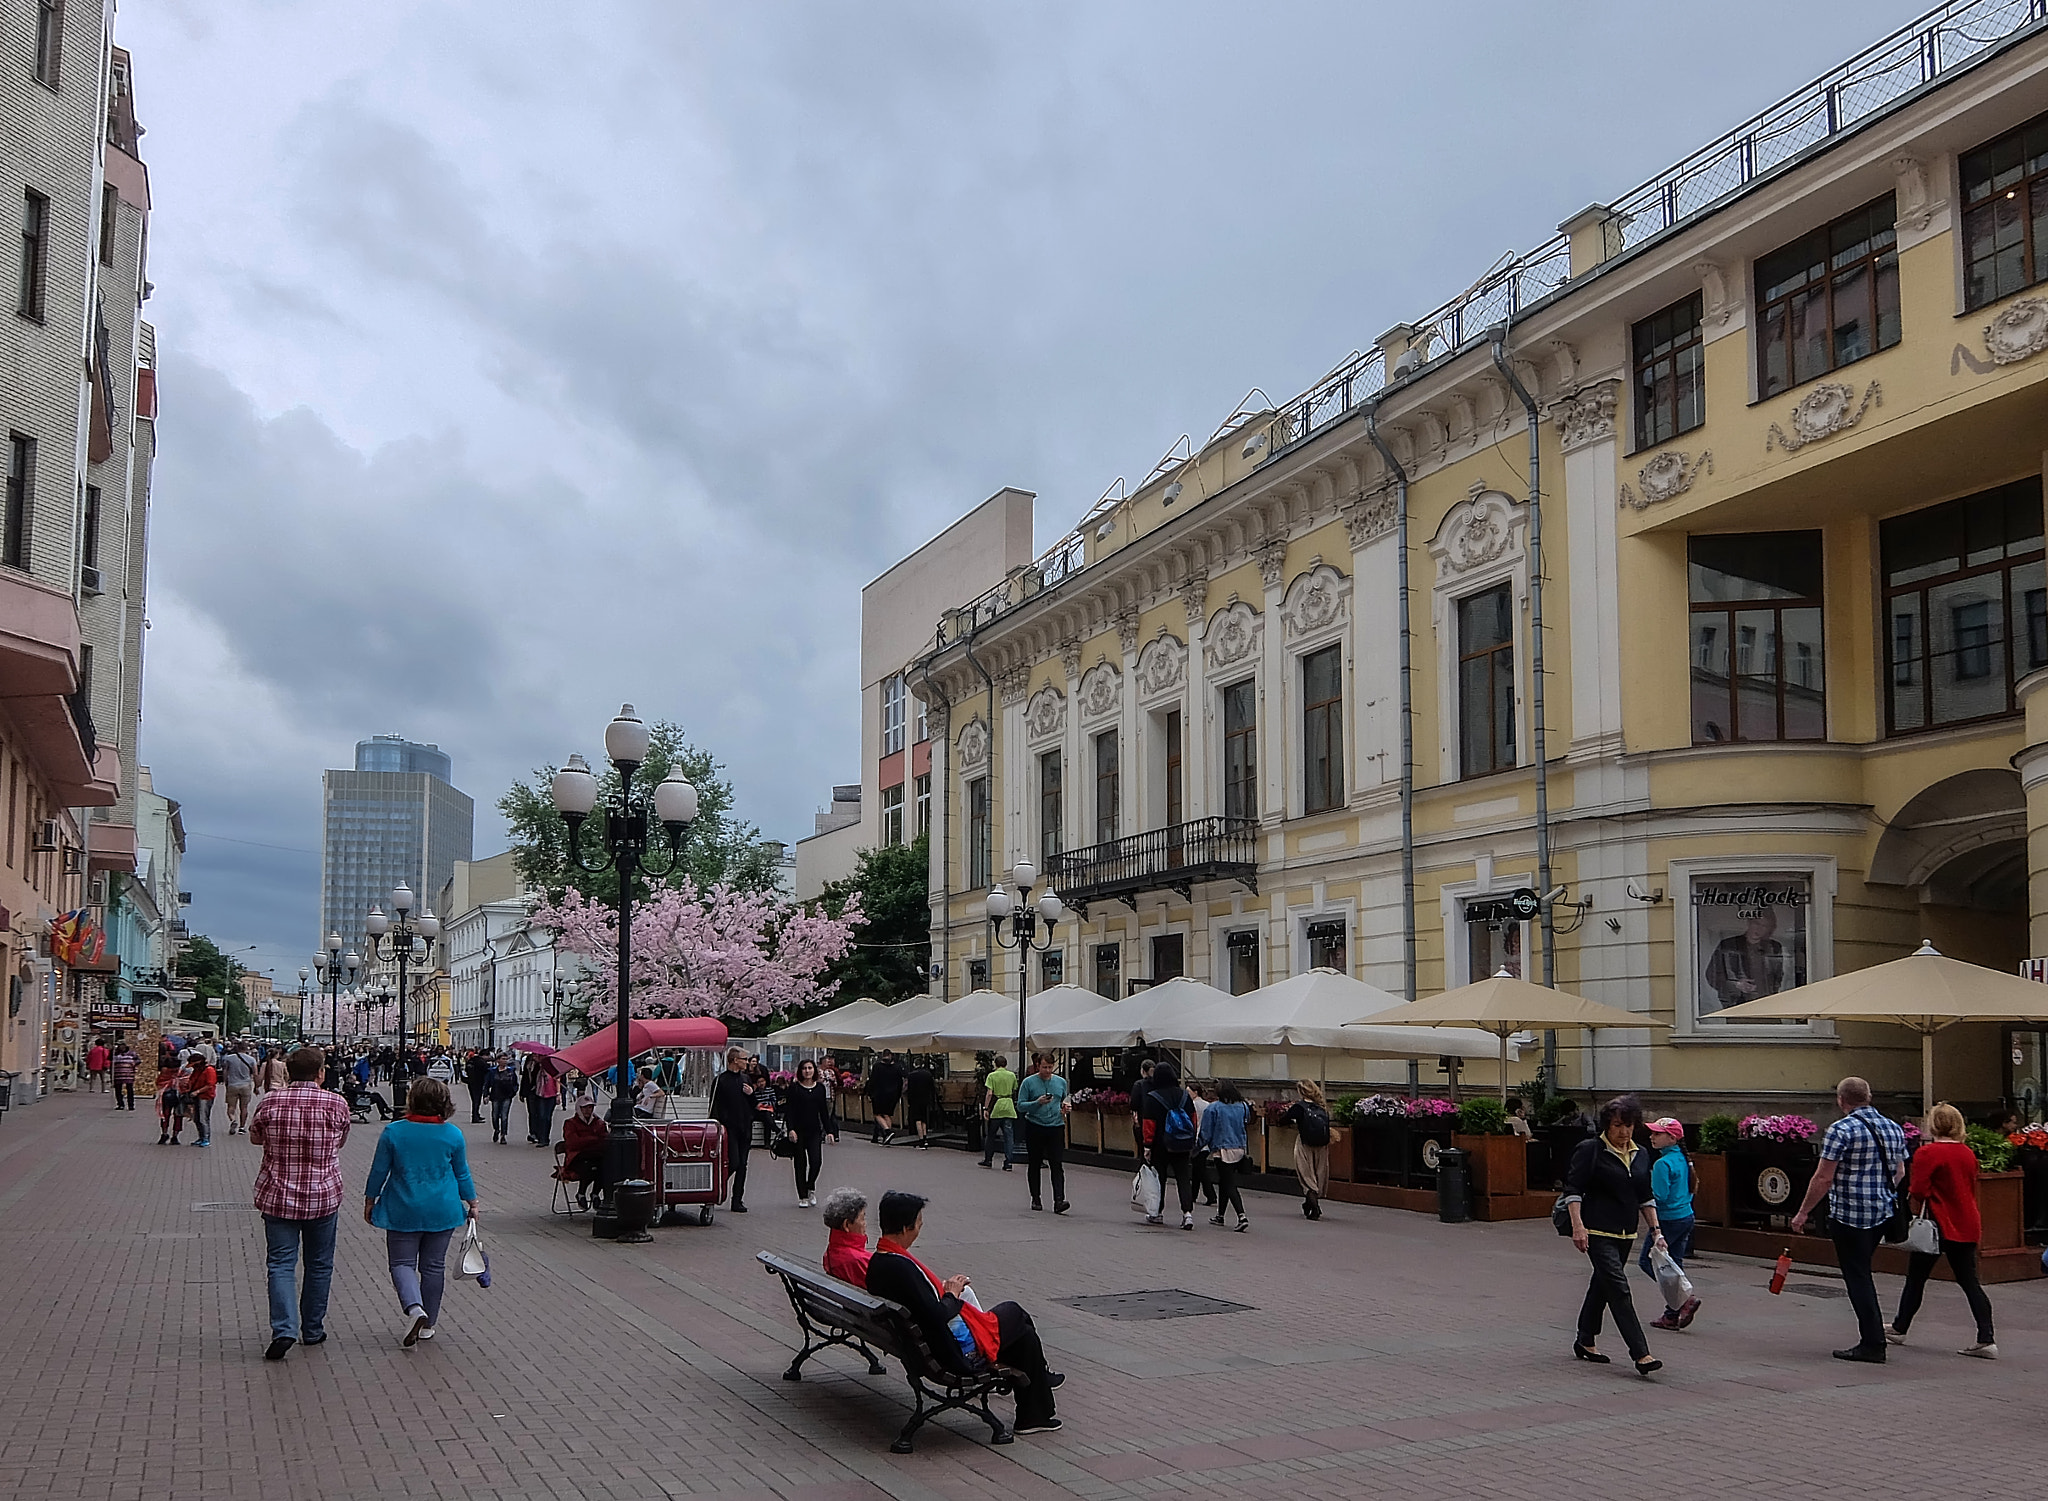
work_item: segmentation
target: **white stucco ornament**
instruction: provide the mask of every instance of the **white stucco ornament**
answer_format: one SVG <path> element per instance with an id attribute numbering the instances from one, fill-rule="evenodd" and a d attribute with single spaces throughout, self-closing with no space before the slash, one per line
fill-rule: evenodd
<path id="1" fill-rule="evenodd" d="M 1146 645 L 1140 655 L 1134 671 L 1134 679 L 1138 692 L 1144 697 L 1149 698 L 1169 693 L 1181 687 L 1186 677 L 1187 648 L 1179 639 L 1169 634 L 1163 634 Z"/>
<path id="2" fill-rule="evenodd" d="M 1985 348 L 1996 365 L 2016 364 L 2048 349 L 2048 298 L 2029 297 L 2017 300 L 1998 313 L 1984 331 Z"/>
<path id="3" fill-rule="evenodd" d="M 1664 450 L 1651 458 L 1638 472 L 1637 481 L 1641 491 L 1640 497 L 1626 484 L 1622 485 L 1619 499 L 1622 506 L 1640 511 L 1655 503 L 1672 499 L 1688 491 L 1700 474 L 1713 472 L 1712 451 L 1703 451 L 1695 461 L 1684 451 Z"/>
<path id="4" fill-rule="evenodd" d="M 1348 613 L 1351 581 L 1330 565 L 1322 564 L 1298 577 L 1290 587 L 1279 611 L 1288 639 L 1292 640 L 1317 633 L 1332 625 L 1341 623 Z"/>
<path id="5" fill-rule="evenodd" d="M 1501 492 L 1488 490 L 1476 484 L 1469 498 L 1451 509 L 1441 526 L 1431 550 L 1437 554 L 1441 571 L 1448 574 L 1461 574 L 1490 565 L 1506 554 L 1514 543 L 1515 508 L 1510 498 Z"/>
<path id="6" fill-rule="evenodd" d="M 1121 703 L 1121 674 L 1112 666 L 1105 662 L 1091 669 L 1083 678 L 1079 690 L 1079 702 L 1084 718 L 1093 720 L 1114 712 Z"/>
<path id="7" fill-rule="evenodd" d="M 1058 735 L 1064 730 L 1066 719 L 1065 696 L 1048 685 L 1032 697 L 1025 711 L 1024 720 L 1027 733 L 1034 740 L 1044 740 Z"/>
<path id="8" fill-rule="evenodd" d="M 978 717 L 969 722 L 961 731 L 958 741 L 958 751 L 961 767 L 974 768 L 985 764 L 989 753 L 989 737 L 986 723 Z"/>
<path id="9" fill-rule="evenodd" d="M 1210 670 L 1218 670 L 1255 656 L 1260 649 L 1263 637 L 1262 616 L 1241 601 L 1218 612 L 1207 631 L 1206 657 Z"/>
<path id="10" fill-rule="evenodd" d="M 1812 387 L 1791 409 L 1789 418 L 1793 431 L 1789 436 L 1773 422 L 1767 434 L 1766 453 L 1778 446 L 1789 452 L 1798 450 L 1810 443 L 1855 426 L 1870 407 L 1883 405 L 1880 383 L 1872 381 L 1858 404 L 1853 387 L 1839 382 L 1822 382 Z"/>

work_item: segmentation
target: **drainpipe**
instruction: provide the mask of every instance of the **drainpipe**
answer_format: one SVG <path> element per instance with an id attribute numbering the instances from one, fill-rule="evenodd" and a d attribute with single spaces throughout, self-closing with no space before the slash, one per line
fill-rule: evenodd
<path id="1" fill-rule="evenodd" d="M 1408 475 L 1379 434 L 1376 423 L 1377 401 L 1365 409 L 1365 432 L 1396 480 L 1396 516 L 1399 621 L 1398 648 L 1401 843 L 1403 890 L 1405 998 L 1412 1003 L 1417 999 L 1417 932 L 1415 910 L 1416 892 L 1414 842 L 1414 770 L 1409 558 L 1408 553 Z"/>
<path id="2" fill-rule="evenodd" d="M 1528 435 L 1528 501 L 1530 529 L 1532 715 L 1535 782 L 1539 912 L 1543 942 L 1542 979 L 1546 986 L 1555 985 L 1554 918 L 1549 894 L 1552 889 L 1550 831 L 1548 822 L 1543 600 L 1542 525 L 1538 404 L 1515 373 L 1505 352 L 1509 326 L 1505 321 L 1491 332 L 1492 361 L 1526 410 Z M 1544 1078 L 1555 1084 L 1556 1036 L 1554 1028 L 1544 1033 Z"/>
<path id="3" fill-rule="evenodd" d="M 949 731 L 947 775 L 938 791 L 941 802 L 941 820 L 944 826 L 942 841 L 942 943 L 941 954 L 942 1002 L 950 1001 L 950 955 L 951 923 L 950 854 L 952 822 L 950 811 L 950 785 L 952 778 Z M 928 657 L 918 664 L 922 681 L 929 693 L 931 686 L 930 661 Z"/>

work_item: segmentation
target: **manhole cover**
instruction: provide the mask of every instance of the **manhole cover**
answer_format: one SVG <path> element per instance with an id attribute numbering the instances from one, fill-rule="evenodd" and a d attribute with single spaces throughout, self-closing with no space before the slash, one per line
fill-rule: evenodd
<path id="1" fill-rule="evenodd" d="M 1845 1299 L 1849 1296 L 1845 1287 L 1820 1284 L 1805 1284 L 1801 1285 L 1787 1284 L 1786 1291 L 1809 1297 L 1828 1299 Z"/>
<path id="2" fill-rule="evenodd" d="M 1076 1297 L 1058 1300 L 1067 1306 L 1113 1319 L 1136 1320 L 1158 1320 L 1251 1310 L 1253 1306 L 1174 1289 Z"/>

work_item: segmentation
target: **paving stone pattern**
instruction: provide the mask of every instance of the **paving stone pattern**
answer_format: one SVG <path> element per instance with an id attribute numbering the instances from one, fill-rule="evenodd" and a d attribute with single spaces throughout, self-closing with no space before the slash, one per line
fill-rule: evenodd
<path id="1" fill-rule="evenodd" d="M 1695 1268 L 1707 1306 L 1694 1330 L 1655 1341 L 1668 1367 L 1652 1386 L 1633 1377 L 1611 1332 L 1606 1369 L 1568 1358 L 1585 1265 L 1544 1223 L 1446 1226 L 1420 1215 L 1335 1204 L 1313 1225 L 1285 1198 L 1249 1195 L 1253 1230 L 1147 1228 L 1130 1212 L 1127 1176 L 1071 1170 L 1072 1215 L 1030 1212 L 1023 1174 L 983 1171 L 963 1153 L 828 1145 L 823 1184 L 913 1188 L 933 1199 L 920 1252 L 939 1271 L 968 1270 L 986 1302 L 1015 1297 L 1032 1310 L 1064 1387 L 1064 1431 L 991 1448 L 981 1425 L 952 1414 L 924 1428 L 912 1457 L 887 1452 L 908 1411 L 900 1372 L 870 1378 L 859 1359 L 827 1351 L 795 1385 L 780 1380 L 796 1341 L 781 1287 L 752 1260 L 761 1247 L 816 1258 L 824 1236 L 815 1212 L 797 1209 L 785 1165 L 757 1154 L 753 1212 L 660 1231 L 650 1247 L 619 1248 L 547 1213 L 549 1154 L 468 1129 L 495 1274 L 491 1289 L 451 1282 L 439 1340 L 405 1353 L 377 1233 L 360 1221 L 358 1193 L 379 1128 L 357 1127 L 345 1151 L 348 1181 L 327 1345 L 267 1364 L 260 1219 L 246 1206 L 258 1151 L 222 1129 L 211 1149 L 156 1147 L 155 1118 L 82 1094 L 7 1113 L 0 1132 L 0 1495 L 126 1501 L 215 1497 L 651 1498 L 708 1495 L 839 1501 L 885 1494 L 909 1501 L 1154 1495 L 1557 1495 L 1688 1501 L 1737 1493 L 1933 1497 L 2030 1493 L 2039 1477 L 2038 1440 L 2029 1438 L 2047 1349 L 2048 1283 L 1993 1288 L 2004 1361 L 1956 1358 L 1971 1329 L 1959 1293 L 1937 1282 L 1908 1347 L 1883 1368 L 1845 1366 L 1827 1353 L 1854 1337 L 1847 1303 L 1826 1297 L 1769 1297 L 1764 1264 L 1710 1257 Z M 1061 1300 L 1165 1288 L 1252 1305 L 1247 1311 L 1148 1321 L 1105 1319 Z M 1654 1316 L 1655 1292 L 1639 1278 L 1638 1307 Z"/>

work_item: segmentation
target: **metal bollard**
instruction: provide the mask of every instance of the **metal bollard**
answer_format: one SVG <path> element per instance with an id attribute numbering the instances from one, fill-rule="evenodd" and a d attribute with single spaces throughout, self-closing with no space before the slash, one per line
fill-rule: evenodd
<path id="1" fill-rule="evenodd" d="M 1470 1219 L 1470 1188 L 1468 1153 L 1455 1147 L 1442 1149 L 1439 1155 L 1437 1184 L 1440 1221 L 1444 1223 L 1464 1223 Z"/>

